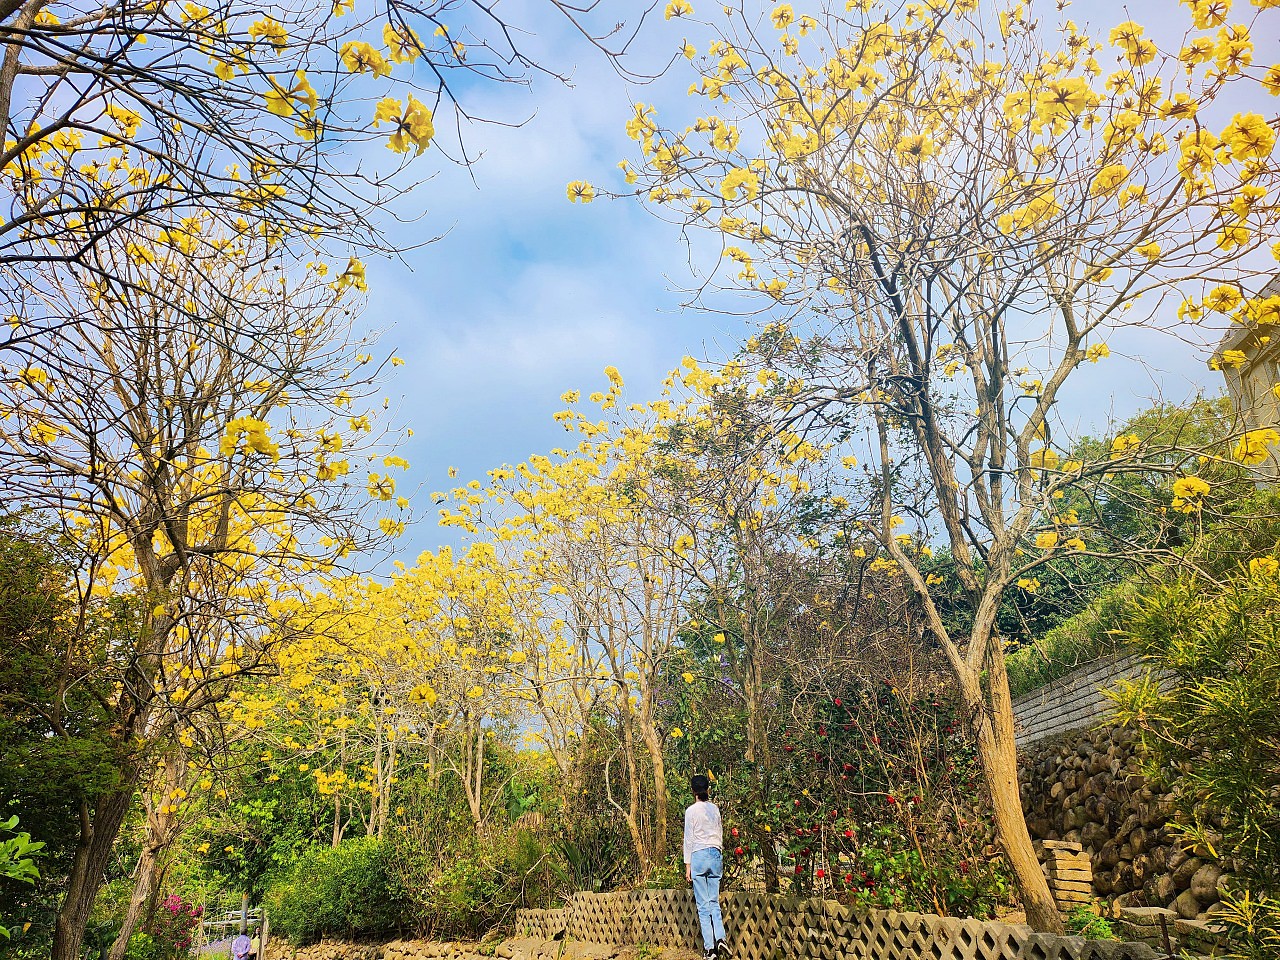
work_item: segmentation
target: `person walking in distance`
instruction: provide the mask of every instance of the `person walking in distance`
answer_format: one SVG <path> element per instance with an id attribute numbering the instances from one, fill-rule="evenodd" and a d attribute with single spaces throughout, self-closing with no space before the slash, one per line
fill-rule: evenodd
<path id="1" fill-rule="evenodd" d="M 696 800 L 685 810 L 683 854 L 686 867 L 686 878 L 692 883 L 704 946 L 703 960 L 728 960 L 730 953 L 726 942 L 723 920 L 718 899 L 723 868 L 722 859 L 723 828 L 720 810 L 709 799 L 709 778 L 700 774 L 691 777 L 690 786 Z"/>

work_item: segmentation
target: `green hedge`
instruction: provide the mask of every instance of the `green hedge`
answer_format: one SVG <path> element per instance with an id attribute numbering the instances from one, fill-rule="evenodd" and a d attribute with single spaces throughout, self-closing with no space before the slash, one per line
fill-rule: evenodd
<path id="1" fill-rule="evenodd" d="M 387 852 L 381 842 L 371 837 L 345 840 L 337 847 L 316 849 L 300 858 L 288 876 L 269 886 L 266 899 L 273 930 L 298 945 L 313 943 L 324 937 L 359 940 L 384 936 L 400 928 L 405 897 L 387 871 Z"/>

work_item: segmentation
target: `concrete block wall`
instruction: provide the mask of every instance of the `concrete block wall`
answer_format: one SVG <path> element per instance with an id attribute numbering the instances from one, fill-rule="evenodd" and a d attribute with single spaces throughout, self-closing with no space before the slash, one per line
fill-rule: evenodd
<path id="1" fill-rule="evenodd" d="M 1102 658 L 1086 664 L 1075 671 L 1038 689 L 1020 696 L 1013 704 L 1019 748 L 1036 742 L 1105 723 L 1111 712 L 1111 703 L 1102 692 L 1123 680 L 1135 679 L 1143 670 L 1140 656 Z"/>
<path id="2" fill-rule="evenodd" d="M 720 899 L 730 946 L 735 960 L 1153 960 L 1159 955 L 1147 944 L 1060 937 L 1035 933 L 1025 925 L 879 910 L 863 911 L 834 901 L 812 900 L 798 901 L 756 893 L 724 893 Z M 568 908 L 567 936 L 607 944 L 612 936 L 665 948 L 699 949 L 701 944 L 693 898 L 690 890 L 659 890 L 600 895 L 576 893 Z M 538 938 L 561 926 L 562 917 L 545 917 L 546 910 L 521 910 L 517 916 L 517 935 Z"/>

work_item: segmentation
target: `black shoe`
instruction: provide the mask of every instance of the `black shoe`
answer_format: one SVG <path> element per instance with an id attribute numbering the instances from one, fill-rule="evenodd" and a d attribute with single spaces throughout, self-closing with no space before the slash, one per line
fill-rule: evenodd
<path id="1" fill-rule="evenodd" d="M 718 960 L 731 960 L 732 954 L 729 946 L 725 940 L 721 939 L 716 942 L 714 952 Z"/>
<path id="2" fill-rule="evenodd" d="M 703 960 L 717 960 L 717 954 L 714 948 L 710 950 L 704 950 L 703 955 Z"/>

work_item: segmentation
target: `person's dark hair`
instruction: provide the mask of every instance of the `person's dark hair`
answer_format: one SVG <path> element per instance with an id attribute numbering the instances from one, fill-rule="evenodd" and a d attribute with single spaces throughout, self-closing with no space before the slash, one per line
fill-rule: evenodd
<path id="1" fill-rule="evenodd" d="M 690 781 L 690 787 L 696 798 L 701 801 L 707 801 L 709 798 L 709 790 L 710 782 L 707 776 L 700 774 L 693 776 Z"/>

